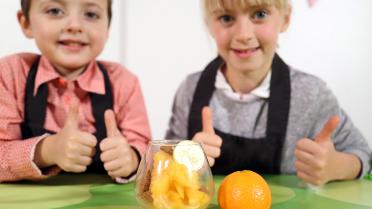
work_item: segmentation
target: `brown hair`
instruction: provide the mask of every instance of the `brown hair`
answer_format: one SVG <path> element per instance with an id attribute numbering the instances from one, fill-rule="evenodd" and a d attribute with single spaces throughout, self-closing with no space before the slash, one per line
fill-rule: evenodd
<path id="1" fill-rule="evenodd" d="M 28 22 L 29 18 L 29 13 L 31 6 L 31 0 L 21 0 L 21 7 L 22 11 L 24 14 Z M 108 0 L 108 6 L 107 10 L 108 14 L 109 24 L 110 26 L 112 15 L 112 4 L 113 0 Z"/>

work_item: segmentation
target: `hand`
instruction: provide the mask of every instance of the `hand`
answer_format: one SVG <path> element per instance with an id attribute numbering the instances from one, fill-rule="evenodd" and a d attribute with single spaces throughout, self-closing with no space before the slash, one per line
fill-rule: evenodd
<path id="1" fill-rule="evenodd" d="M 78 127 L 78 102 L 73 100 L 70 105 L 68 115 L 64 125 L 60 132 L 54 135 L 50 136 L 50 139 L 46 138 L 45 140 L 49 140 L 50 145 L 48 154 L 54 164 L 58 165 L 62 170 L 69 172 L 73 172 L 78 173 L 83 172 L 88 168 L 86 167 L 92 163 L 92 157 L 95 153 L 95 147 L 97 143 L 97 139 L 92 134 L 80 131 Z"/>
<path id="2" fill-rule="evenodd" d="M 108 173 L 112 178 L 121 177 L 127 177 L 137 169 L 139 163 L 135 152 L 130 146 L 127 140 L 121 133 L 117 126 L 114 113 L 112 110 L 106 110 L 105 115 L 105 123 L 107 131 L 107 136 L 100 144 L 100 148 L 102 152 L 100 157 L 104 164 L 104 167 Z"/>
<path id="3" fill-rule="evenodd" d="M 324 126 L 320 133 L 316 136 L 314 140 L 309 139 L 305 138 L 298 141 L 297 145 L 294 152 L 296 158 L 295 165 L 297 172 L 297 176 L 304 181 L 310 183 L 314 185 L 322 185 L 330 181 L 335 179 L 335 173 L 338 169 L 334 167 L 337 163 L 337 159 L 338 153 L 335 149 L 334 145 L 331 138 L 332 134 L 338 125 L 340 120 L 338 116 L 333 116 Z"/>
<path id="4" fill-rule="evenodd" d="M 209 164 L 212 167 L 215 163 L 215 158 L 217 158 L 220 156 L 221 152 L 222 139 L 217 135 L 215 134 L 213 126 L 213 119 L 211 111 L 209 107 L 204 107 L 202 110 L 202 131 L 195 134 L 195 135 L 192 140 L 200 143 L 204 150 L 207 156 Z"/>

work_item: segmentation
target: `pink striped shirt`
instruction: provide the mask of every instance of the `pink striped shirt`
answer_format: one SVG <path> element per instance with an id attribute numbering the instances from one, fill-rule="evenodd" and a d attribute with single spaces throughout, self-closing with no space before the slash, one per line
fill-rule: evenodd
<path id="1" fill-rule="evenodd" d="M 24 117 L 24 106 L 25 86 L 28 73 L 37 55 L 28 53 L 22 53 L 13 55 L 0 59 L 0 182 L 5 181 L 15 181 L 23 179 L 27 179 L 34 180 L 46 178 L 49 176 L 55 175 L 61 170 L 56 167 L 41 171 L 33 161 L 36 144 L 45 137 L 44 135 L 25 140 L 22 140 L 20 125 L 23 121 Z M 92 61 L 84 72 L 74 81 L 66 81 L 55 71 L 51 64 L 45 57 L 41 57 L 38 70 L 35 81 L 35 87 L 34 92 L 36 93 L 39 86 L 46 82 L 48 86 L 48 94 L 45 124 L 44 128 L 51 131 L 57 132 L 64 126 L 64 122 L 69 108 L 67 101 L 74 97 L 78 98 L 79 102 L 79 128 L 83 131 L 94 133 L 95 131 L 94 120 L 89 93 L 92 92 L 100 94 L 105 94 L 103 75 L 100 71 L 95 61 Z M 119 64 L 110 62 L 101 62 L 107 70 L 111 82 L 114 101 L 114 111 L 116 115 L 117 124 L 131 146 L 135 147 L 142 155 L 151 137 L 149 124 L 139 81 L 136 76 Z"/>

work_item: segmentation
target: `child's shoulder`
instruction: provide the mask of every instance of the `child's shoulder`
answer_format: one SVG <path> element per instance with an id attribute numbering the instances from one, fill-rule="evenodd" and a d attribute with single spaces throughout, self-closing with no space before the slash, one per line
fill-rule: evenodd
<path id="1" fill-rule="evenodd" d="M 184 102 L 190 103 L 191 102 L 197 85 L 199 80 L 202 73 L 202 71 L 198 71 L 187 75 L 183 80 L 179 86 L 176 93 L 177 100 L 183 100 L 183 102 Z"/>
<path id="2" fill-rule="evenodd" d="M 309 73 L 304 72 L 296 69 L 291 68 L 290 72 L 291 84 L 291 91 L 292 99 L 299 100 L 300 102 L 304 102 L 309 104 L 314 103 L 337 103 L 337 99 L 325 81 L 318 77 Z"/>
<path id="3" fill-rule="evenodd" d="M 123 91 L 128 91 L 128 89 L 132 89 L 136 88 L 139 84 L 140 82 L 137 76 L 123 65 L 117 62 L 107 61 L 103 60 L 99 60 L 98 62 L 103 65 L 106 71 L 107 71 L 112 84 L 113 88 L 120 92 Z"/>
<path id="4" fill-rule="evenodd" d="M 327 89 L 327 85 L 325 81 L 315 75 L 302 71 L 292 68 L 290 70 L 290 74 L 292 89 L 299 89 L 302 91 L 307 91 L 314 92 L 314 93 L 323 89 Z"/>
<path id="5" fill-rule="evenodd" d="M 0 58 L 0 63 L 3 64 L 7 63 L 11 65 L 16 65 L 23 64 L 32 65 L 33 61 L 37 58 L 36 57 L 40 56 L 40 55 L 33 53 L 24 52 L 22 53 L 17 53 L 8 55 Z"/>
<path id="6" fill-rule="evenodd" d="M 110 77 L 110 78 L 115 79 L 124 79 L 122 78 L 129 79 L 137 79 L 137 76 L 125 66 L 117 62 L 110 61 L 104 60 L 98 60 L 98 62 L 102 64 L 104 66 Z"/>
<path id="7" fill-rule="evenodd" d="M 184 83 L 188 86 L 196 86 L 196 85 L 198 82 L 203 71 L 196 71 L 198 72 L 194 72 L 187 75 L 184 81 Z"/>
<path id="8" fill-rule="evenodd" d="M 184 91 L 186 94 L 193 95 L 199 80 L 202 73 L 202 71 L 198 71 L 193 73 L 188 74 L 179 87 L 179 91 Z"/>
<path id="9" fill-rule="evenodd" d="M 5 74 L 26 75 L 36 58 L 41 55 L 39 55 L 34 53 L 18 53 L 14 54 L 8 55 L 7 56 L 0 58 L 0 62 L 1 74 Z"/>

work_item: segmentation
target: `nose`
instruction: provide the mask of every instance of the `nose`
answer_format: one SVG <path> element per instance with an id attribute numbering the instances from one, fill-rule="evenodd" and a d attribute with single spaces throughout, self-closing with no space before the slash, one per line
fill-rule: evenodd
<path id="1" fill-rule="evenodd" d="M 65 30 L 70 33 L 81 33 L 83 25 L 80 17 L 78 16 L 80 15 L 70 14 L 67 18 L 67 20 Z"/>
<path id="2" fill-rule="evenodd" d="M 254 26 L 250 19 L 246 18 L 240 18 L 242 19 L 238 19 L 236 24 L 236 28 L 235 32 L 236 36 L 235 36 L 237 41 L 245 43 L 252 39 L 254 36 Z"/>

